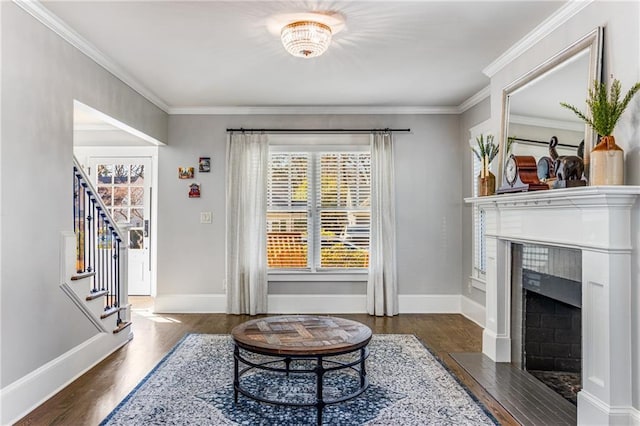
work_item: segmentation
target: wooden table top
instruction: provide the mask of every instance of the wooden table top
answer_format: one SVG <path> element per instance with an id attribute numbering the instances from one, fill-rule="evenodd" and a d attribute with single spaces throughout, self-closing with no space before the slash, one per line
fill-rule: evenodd
<path id="1" fill-rule="evenodd" d="M 236 326 L 231 333 L 236 344 L 240 347 L 250 351 L 270 355 L 330 355 L 353 351 L 366 346 L 370 340 L 372 335 L 371 329 L 365 325 L 355 321 L 327 316 L 295 315 L 268 317 L 252 320 Z"/>

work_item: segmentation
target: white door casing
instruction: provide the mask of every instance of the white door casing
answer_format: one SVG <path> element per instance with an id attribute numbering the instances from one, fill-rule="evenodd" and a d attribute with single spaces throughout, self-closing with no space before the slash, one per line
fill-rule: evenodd
<path id="1" fill-rule="evenodd" d="M 151 295 L 150 245 L 151 233 L 152 161 L 151 157 L 90 157 L 88 163 L 88 173 L 95 187 L 116 223 L 126 232 L 129 243 L 128 258 L 128 295 Z"/>

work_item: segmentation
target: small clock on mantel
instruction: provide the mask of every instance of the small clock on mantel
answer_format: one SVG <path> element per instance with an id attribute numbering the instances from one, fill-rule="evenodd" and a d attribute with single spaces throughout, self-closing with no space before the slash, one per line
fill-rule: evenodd
<path id="1" fill-rule="evenodd" d="M 534 156 L 510 155 L 507 159 L 505 163 L 502 184 L 497 191 L 498 194 L 504 193 L 532 191 L 549 189 L 548 185 L 539 181 L 537 173 L 537 164 Z"/>

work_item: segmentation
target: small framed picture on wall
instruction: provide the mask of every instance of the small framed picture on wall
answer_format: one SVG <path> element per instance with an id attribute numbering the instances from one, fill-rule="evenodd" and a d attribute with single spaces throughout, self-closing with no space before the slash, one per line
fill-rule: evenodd
<path id="1" fill-rule="evenodd" d="M 194 177 L 194 167 L 179 167 L 178 170 L 179 179 L 193 179 Z"/>
<path id="2" fill-rule="evenodd" d="M 198 183 L 193 183 L 189 185 L 189 192 L 188 194 L 189 198 L 200 198 L 201 194 L 200 188 L 200 184 Z"/>
<path id="3" fill-rule="evenodd" d="M 209 173 L 211 170 L 211 158 L 209 157 L 200 157 L 199 160 L 199 172 L 204 173 Z"/>

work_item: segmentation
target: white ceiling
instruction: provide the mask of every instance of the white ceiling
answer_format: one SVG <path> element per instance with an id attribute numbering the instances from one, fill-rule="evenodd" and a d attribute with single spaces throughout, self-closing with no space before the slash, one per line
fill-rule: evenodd
<path id="1" fill-rule="evenodd" d="M 291 1 L 46 1 L 44 6 L 128 75 L 157 103 L 166 108 L 211 107 L 355 106 L 362 107 L 456 107 L 488 85 L 490 80 L 481 71 L 564 4 L 560 1 Z M 327 53 L 320 57 L 311 59 L 294 58 L 285 52 L 275 31 L 267 26 L 271 19 L 282 14 L 312 10 L 339 12 L 345 17 L 346 27 L 336 35 Z"/>

